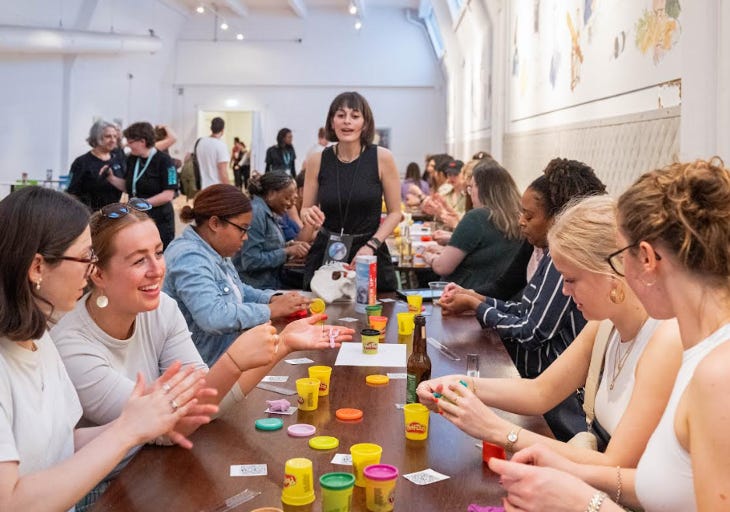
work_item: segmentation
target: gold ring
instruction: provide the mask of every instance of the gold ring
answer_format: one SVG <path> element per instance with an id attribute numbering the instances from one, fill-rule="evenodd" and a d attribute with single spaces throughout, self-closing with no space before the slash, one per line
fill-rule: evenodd
<path id="1" fill-rule="evenodd" d="M 174 413 L 179 407 L 179 406 L 175 400 L 176 399 L 171 399 L 169 402 L 170 405 Z"/>

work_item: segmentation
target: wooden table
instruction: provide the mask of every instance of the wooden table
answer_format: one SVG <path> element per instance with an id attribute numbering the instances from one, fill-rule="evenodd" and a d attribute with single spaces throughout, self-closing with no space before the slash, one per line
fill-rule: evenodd
<path id="1" fill-rule="evenodd" d="M 430 468 L 450 476 L 447 480 L 420 487 L 403 478 L 397 479 L 396 510 L 420 511 L 465 511 L 470 503 L 498 505 L 503 492 L 495 476 L 482 461 L 476 441 L 436 414 L 431 414 L 429 438 L 425 441 L 407 441 L 404 437 L 403 412 L 394 406 L 405 401 L 405 380 L 391 380 L 387 387 L 366 386 L 365 377 L 372 373 L 402 372 L 406 369 L 333 366 L 330 397 L 321 397 L 317 411 L 284 416 L 285 429 L 273 432 L 255 431 L 254 420 L 265 416 L 266 400 L 283 397 L 270 391 L 254 389 L 246 400 L 214 422 L 199 429 L 192 437 L 194 448 L 190 451 L 175 447 L 144 447 L 96 504 L 95 511 L 209 511 L 244 489 L 261 491 L 261 495 L 235 509 L 243 511 L 265 506 L 282 507 L 280 500 L 285 460 L 295 457 L 306 457 L 313 461 L 317 500 L 311 507 L 312 512 L 321 510 L 321 491 L 317 480 L 324 472 L 351 471 L 350 467 L 330 464 L 335 453 L 348 453 L 351 445 L 360 442 L 372 442 L 383 446 L 382 462 L 395 465 L 401 475 Z M 462 359 L 454 362 L 429 345 L 433 376 L 465 372 L 466 353 L 480 353 L 482 377 L 517 377 L 517 372 L 497 335 L 490 331 L 483 331 L 473 317 L 441 317 L 439 307 L 426 303 L 427 335 L 438 340 Z M 317 452 L 308 446 L 308 438 L 291 438 L 285 428 L 294 423 L 308 423 L 317 426 L 317 435 L 332 435 L 340 440 L 339 448 Z M 257 477 L 229 477 L 230 465 L 267 463 L 269 475 Z M 397 324 L 394 313 L 408 309 L 403 301 L 384 304 L 383 314 L 391 318 L 387 328 L 386 342 L 397 342 Z M 342 316 L 357 317 L 359 322 L 350 324 L 357 330 L 364 327 L 365 315 L 352 312 L 351 304 L 330 306 L 326 309 L 332 323 Z M 291 376 L 285 386 L 293 389 L 295 379 L 306 376 L 308 365 L 293 366 L 282 362 L 269 373 Z M 364 419 L 358 423 L 343 423 L 335 418 L 335 411 L 342 407 L 354 407 L 364 410 Z M 545 434 L 549 431 L 542 417 L 505 416 L 525 427 Z M 291 357 L 310 357 L 317 364 L 334 365 L 337 352 L 301 352 Z M 365 511 L 364 489 L 355 487 L 352 510 Z M 287 398 L 295 404 L 296 396 Z"/>

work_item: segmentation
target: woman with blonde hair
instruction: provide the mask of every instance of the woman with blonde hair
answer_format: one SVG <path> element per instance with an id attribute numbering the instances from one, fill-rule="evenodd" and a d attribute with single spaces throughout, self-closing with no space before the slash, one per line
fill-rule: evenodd
<path id="1" fill-rule="evenodd" d="M 490 468 L 499 473 L 508 495 L 504 502 L 506 510 L 595 511 L 610 512 L 623 510 L 617 503 L 651 512 L 727 511 L 730 492 L 730 445 L 727 434 L 730 429 L 730 395 L 726 391 L 730 386 L 730 281 L 730 172 L 719 159 L 677 164 L 643 174 L 618 200 L 618 249 L 607 258 L 616 272 L 622 274 L 650 315 L 656 318 L 677 318 L 684 351 L 681 365 L 666 408 L 640 459 L 636 470 L 581 465 L 567 460 L 544 447 L 536 446 L 517 453 L 511 462 L 490 460 Z"/>
<path id="2" fill-rule="evenodd" d="M 424 253 L 424 260 L 440 276 L 465 288 L 481 288 L 499 278 L 517 253 L 522 243 L 518 221 L 519 215 L 520 196 L 515 183 L 509 172 L 492 159 L 481 161 L 474 167 L 472 177 L 466 189 L 476 207 L 468 212 L 457 226 L 446 247 L 432 246 Z"/>
<path id="3" fill-rule="evenodd" d="M 536 379 L 473 379 L 462 376 L 442 377 L 419 385 L 419 396 L 422 402 L 441 411 L 446 418 L 471 435 L 492 443 L 506 445 L 512 452 L 541 442 L 572 461 L 634 468 L 665 407 L 681 360 L 681 344 L 675 320 L 662 322 L 650 318 L 637 297 L 626 284 L 624 279 L 613 271 L 606 258 L 617 250 L 615 202 L 604 195 L 582 200 L 557 217 L 548 235 L 553 262 L 564 278 L 563 293 L 571 297 L 589 322 L 570 346 Z M 523 429 L 495 414 L 490 407 L 525 415 L 543 414 L 583 386 L 595 393 L 586 399 L 595 400 L 595 415 L 590 428 L 598 439 L 599 451 L 551 439 Z M 597 388 L 587 385 L 590 365 L 597 365 L 593 371 L 603 370 Z M 441 393 L 446 400 L 433 401 L 433 392 Z M 458 384 L 460 379 L 469 383 L 471 391 Z"/>

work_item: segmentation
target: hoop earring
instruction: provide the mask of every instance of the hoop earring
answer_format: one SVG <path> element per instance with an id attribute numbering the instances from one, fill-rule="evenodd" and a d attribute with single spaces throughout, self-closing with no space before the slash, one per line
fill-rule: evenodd
<path id="1" fill-rule="evenodd" d="M 624 289 L 617 287 L 611 289 L 609 296 L 610 301 L 614 304 L 622 304 L 625 299 L 625 294 Z"/>
<path id="2" fill-rule="evenodd" d="M 42 278 L 39 277 L 35 284 L 35 287 L 36 291 L 39 291 L 41 287 Z"/>
<path id="3" fill-rule="evenodd" d="M 109 301 L 108 297 L 104 295 L 103 290 L 100 295 L 96 298 L 96 304 L 98 308 L 103 309 L 107 307 L 109 303 Z"/>

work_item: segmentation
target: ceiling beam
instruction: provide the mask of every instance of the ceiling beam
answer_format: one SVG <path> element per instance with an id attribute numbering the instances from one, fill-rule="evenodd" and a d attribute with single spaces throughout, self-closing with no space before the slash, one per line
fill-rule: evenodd
<path id="1" fill-rule="evenodd" d="M 249 14 L 249 8 L 245 4 L 243 0 L 222 0 L 222 5 L 229 9 L 237 15 L 241 17 L 247 17 Z"/>
<path id="2" fill-rule="evenodd" d="M 288 0 L 289 6 L 296 15 L 301 18 L 306 18 L 307 14 L 307 8 L 305 0 Z"/>

